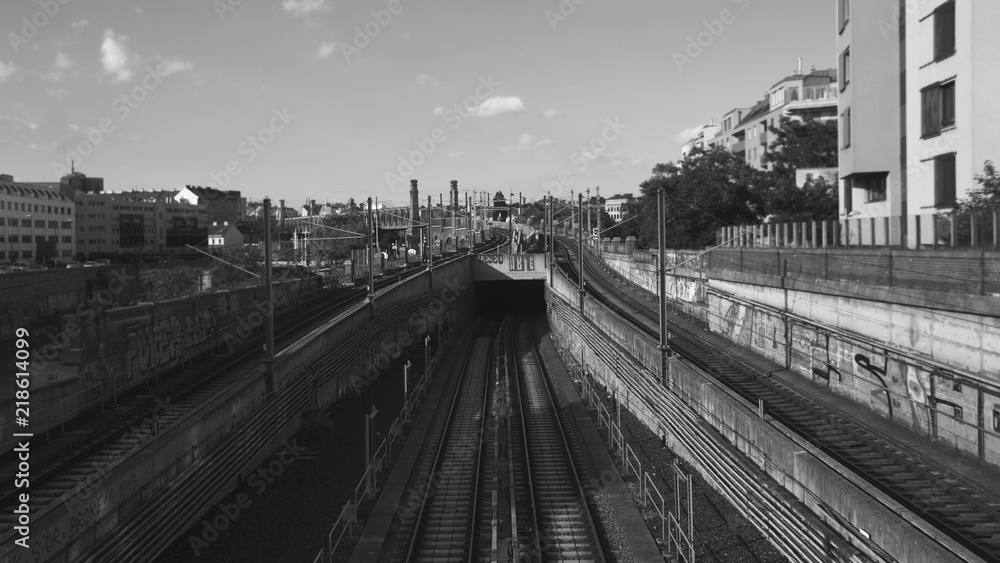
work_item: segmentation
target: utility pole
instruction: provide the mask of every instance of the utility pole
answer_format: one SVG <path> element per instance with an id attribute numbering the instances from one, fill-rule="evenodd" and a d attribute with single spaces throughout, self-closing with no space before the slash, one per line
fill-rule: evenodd
<path id="1" fill-rule="evenodd" d="M 592 236 L 591 219 L 591 207 L 590 188 L 587 188 L 587 236 L 589 241 Z"/>
<path id="2" fill-rule="evenodd" d="M 555 246 L 554 241 L 554 215 L 555 217 L 554 201 L 550 193 L 548 197 L 549 201 L 549 210 L 548 208 L 549 219 L 547 227 L 548 232 L 547 239 L 550 241 L 549 246 L 549 284 L 551 288 L 553 286 Z"/>
<path id="3" fill-rule="evenodd" d="M 579 260 L 578 276 L 580 316 L 584 316 L 584 297 L 585 293 L 584 284 L 584 265 L 583 242 L 583 222 L 582 218 L 583 208 L 583 192 L 577 195 L 579 200 L 578 207 L 578 218 L 579 226 L 578 230 Z"/>
<path id="4" fill-rule="evenodd" d="M 367 201 L 368 205 L 367 219 L 368 227 L 368 255 L 369 267 L 367 300 L 369 304 L 373 303 L 375 298 L 374 287 L 374 269 L 375 265 L 374 258 L 375 242 L 376 236 L 373 216 L 372 203 L 372 199 L 370 196 Z"/>
<path id="5" fill-rule="evenodd" d="M 470 205 L 470 201 L 469 194 L 466 192 L 465 196 L 466 204 L 468 235 L 467 239 L 468 241 L 468 254 L 473 255 L 474 238 L 473 227 L 473 217 L 472 208 Z"/>
<path id="6" fill-rule="evenodd" d="M 264 242 L 265 270 L 264 275 L 266 311 L 265 326 L 265 393 L 270 395 L 274 390 L 274 375 L 273 371 L 274 351 L 274 330 L 272 284 L 271 221 L 270 217 L 271 207 L 269 198 L 265 197 L 263 202 L 264 212 Z"/>
<path id="7" fill-rule="evenodd" d="M 603 206 L 600 200 L 599 185 L 596 189 L 596 194 L 598 210 L 597 217 L 597 231 L 598 229 L 597 239 L 595 242 L 597 246 L 597 252 L 600 257 L 602 250 L 602 246 L 601 239 L 603 231 L 602 226 L 602 214 Z"/>
<path id="8" fill-rule="evenodd" d="M 512 211 L 512 207 L 513 193 L 511 192 L 508 201 L 508 214 L 509 230 L 509 234 L 510 254 L 514 254 L 513 239 L 513 233 L 514 225 Z"/>
<path id="9" fill-rule="evenodd" d="M 661 382 L 670 389 L 668 359 L 670 355 L 666 311 L 667 307 L 666 298 L 665 251 L 666 242 L 665 221 L 665 194 L 662 188 L 657 191 L 658 243 L 658 266 L 659 320 L 660 339 L 659 346 L 661 359 L 660 374 Z"/>
<path id="10" fill-rule="evenodd" d="M 427 257 L 428 255 L 427 271 L 430 272 L 433 266 L 432 240 L 432 196 L 428 195 L 428 214 L 427 237 Z"/>

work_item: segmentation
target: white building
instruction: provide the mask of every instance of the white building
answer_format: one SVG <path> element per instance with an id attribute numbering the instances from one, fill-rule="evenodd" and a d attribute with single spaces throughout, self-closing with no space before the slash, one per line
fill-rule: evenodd
<path id="1" fill-rule="evenodd" d="M 71 262 L 75 253 L 76 239 L 73 224 L 73 202 L 58 190 L 15 181 L 12 176 L 0 174 L 0 263 L 19 261 L 38 262 L 54 261 L 59 262 Z"/>
<path id="2" fill-rule="evenodd" d="M 627 214 L 627 205 L 635 202 L 635 199 L 631 193 L 627 193 L 625 194 L 612 196 L 612 197 L 605 200 L 605 210 L 612 219 L 618 222 L 624 219 Z"/>
<path id="3" fill-rule="evenodd" d="M 975 176 L 982 173 L 986 161 L 1000 158 L 1000 130 L 992 125 L 1000 121 L 1000 106 L 995 95 L 1000 91 L 1000 73 L 996 72 L 996 61 L 1000 53 L 1000 35 L 993 29 L 1000 18 L 1000 1 L 934 0 L 901 3 L 897 0 L 839 0 L 837 22 L 842 94 L 839 109 L 841 124 L 841 217 L 853 223 L 852 240 L 857 243 L 856 235 L 883 245 L 888 231 L 890 244 L 902 244 L 910 248 L 933 243 L 936 236 L 932 224 L 934 214 L 947 212 L 977 186 Z"/>

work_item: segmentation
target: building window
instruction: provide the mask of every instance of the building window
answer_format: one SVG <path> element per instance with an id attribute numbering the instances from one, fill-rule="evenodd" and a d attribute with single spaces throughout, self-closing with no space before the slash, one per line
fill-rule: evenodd
<path id="1" fill-rule="evenodd" d="M 841 116 L 841 123 L 840 128 L 842 132 L 842 148 L 845 149 L 851 146 L 851 108 L 847 107 Z"/>
<path id="2" fill-rule="evenodd" d="M 938 207 L 949 207 L 954 205 L 956 196 L 956 163 L 955 152 L 938 156 L 934 159 L 935 197 L 935 205 Z"/>
<path id="3" fill-rule="evenodd" d="M 939 135 L 943 129 L 955 125 L 955 80 L 945 83 L 939 83 L 926 87 L 921 91 L 922 105 L 922 137 L 927 138 Z"/>
<path id="4" fill-rule="evenodd" d="M 843 202 L 844 206 L 844 210 L 847 214 L 853 210 L 853 179 L 843 179 L 844 193 Z"/>
<path id="5" fill-rule="evenodd" d="M 952 0 L 943 4 L 936 9 L 933 15 L 934 19 L 934 60 L 939 61 L 949 57 L 955 53 L 955 42 L 956 38 L 955 27 L 955 2 Z"/>
<path id="6" fill-rule="evenodd" d="M 849 47 L 841 54 L 840 61 L 840 86 L 841 90 L 845 89 L 848 84 L 850 84 L 850 49 Z"/>
<path id="7" fill-rule="evenodd" d="M 850 15 L 850 0 L 838 0 L 839 8 L 838 12 L 839 16 L 839 29 L 842 33 L 846 25 L 849 21 Z"/>
<path id="8" fill-rule="evenodd" d="M 887 173 L 872 173 L 859 176 L 854 176 L 849 180 L 853 188 L 861 189 L 865 191 L 865 203 L 885 201 L 887 197 Z"/>

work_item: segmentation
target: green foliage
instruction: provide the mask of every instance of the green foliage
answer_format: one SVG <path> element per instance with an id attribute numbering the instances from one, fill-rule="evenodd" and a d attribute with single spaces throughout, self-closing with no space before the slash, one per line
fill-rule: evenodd
<path id="1" fill-rule="evenodd" d="M 156 302 L 186 297 L 196 293 L 199 287 L 199 281 L 201 274 L 200 270 L 188 267 L 144 270 L 140 272 L 140 281 L 142 285 L 145 300 Z"/>
<path id="2" fill-rule="evenodd" d="M 761 218 L 762 207 L 759 195 L 762 178 L 761 173 L 725 149 L 717 148 L 710 150 L 696 149 L 685 159 L 677 163 L 658 164 L 653 170 L 653 177 L 641 184 L 640 219 L 640 246 L 655 247 L 657 243 L 657 191 L 663 189 L 666 199 L 666 236 L 668 248 L 701 248 L 714 242 L 717 229 L 722 226 L 757 223 Z"/>
<path id="3" fill-rule="evenodd" d="M 772 127 L 768 129 L 774 137 L 762 159 L 762 163 L 769 166 L 770 171 L 786 176 L 790 175 L 793 181 L 795 168 L 830 168 L 838 166 L 838 129 L 836 121 L 800 120 L 782 116 L 778 127 Z"/>
<path id="4" fill-rule="evenodd" d="M 974 177 L 979 186 L 970 190 L 965 199 L 958 202 L 957 209 L 961 211 L 984 210 L 992 210 L 1000 208 L 1000 175 L 992 161 L 985 161 L 983 174 Z"/>
<path id="5" fill-rule="evenodd" d="M 212 288 L 216 290 L 222 290 L 233 289 L 261 284 L 261 280 L 227 264 L 214 259 L 210 273 Z M 263 277 L 264 270 L 262 250 L 255 246 L 243 246 L 224 249 L 219 256 L 222 260 Z"/>
<path id="6" fill-rule="evenodd" d="M 836 185 L 821 177 L 809 179 L 801 188 L 784 178 L 771 178 L 761 194 L 765 210 L 773 222 L 808 221 L 816 221 L 836 219 L 838 211 L 838 190 Z"/>
<path id="7" fill-rule="evenodd" d="M 774 139 L 761 162 L 770 167 L 764 174 L 764 188 L 760 195 L 763 205 L 763 212 L 774 222 L 825 220 L 838 218 L 838 187 L 822 178 L 808 181 L 802 188 L 795 184 L 795 170 L 801 168 L 833 168 L 838 166 L 838 129 L 835 121 L 797 120 L 782 116 L 779 127 L 770 129 Z"/>

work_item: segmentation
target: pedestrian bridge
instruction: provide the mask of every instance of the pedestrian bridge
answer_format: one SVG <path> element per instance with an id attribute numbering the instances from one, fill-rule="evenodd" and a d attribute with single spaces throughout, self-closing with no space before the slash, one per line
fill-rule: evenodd
<path id="1" fill-rule="evenodd" d="M 473 281 L 538 280 L 546 280 L 548 268 L 545 254 L 480 253 L 474 256 L 472 266 Z"/>

